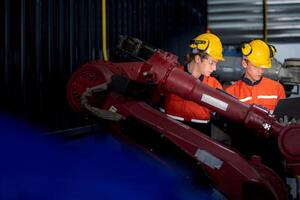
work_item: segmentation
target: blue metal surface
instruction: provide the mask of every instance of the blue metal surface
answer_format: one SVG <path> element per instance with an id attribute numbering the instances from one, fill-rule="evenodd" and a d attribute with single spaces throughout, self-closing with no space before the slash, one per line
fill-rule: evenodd
<path id="1" fill-rule="evenodd" d="M 213 190 L 209 187 L 204 188 L 191 182 L 187 175 L 190 173 L 178 165 L 166 165 L 154 157 L 151 156 L 141 149 L 123 142 L 104 130 L 101 130 L 96 133 L 87 136 L 74 139 L 63 140 L 59 137 L 40 136 L 41 131 L 13 118 L 7 116 L 0 113 L 0 125 L 1 129 L 0 150 L 0 199 L 15 200 L 49 200 L 114 199 L 136 199 L 155 200 L 164 199 L 173 200 L 213 199 Z"/>

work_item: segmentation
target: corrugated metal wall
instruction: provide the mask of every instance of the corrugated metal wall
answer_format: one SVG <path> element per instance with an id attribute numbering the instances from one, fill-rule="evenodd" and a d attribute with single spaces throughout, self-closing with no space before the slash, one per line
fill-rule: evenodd
<path id="1" fill-rule="evenodd" d="M 238 44 L 242 41 L 247 41 L 256 38 L 263 38 L 263 0 L 253 0 L 249 1 L 241 0 L 208 0 L 208 26 L 222 37 L 222 41 L 226 44 Z M 300 0 L 266 0 L 266 10 L 267 38 L 269 42 L 284 43 L 291 43 L 300 42 Z"/>
<path id="2" fill-rule="evenodd" d="M 1 29 L 0 34 L 0 84 L 2 89 L 1 100 L 1 109 L 37 122 L 53 129 L 60 129 L 77 125 L 83 122 L 68 107 L 65 95 L 66 83 L 71 73 L 82 64 L 90 60 L 102 58 L 101 45 L 101 0 L 1 0 L 0 5 L 0 25 Z M 182 56 L 186 51 L 189 40 L 205 30 L 206 24 L 206 1 L 192 0 L 187 1 L 183 0 L 107 0 L 108 47 L 110 52 L 116 46 L 118 35 L 123 34 L 137 37 L 152 45 L 175 53 Z"/>

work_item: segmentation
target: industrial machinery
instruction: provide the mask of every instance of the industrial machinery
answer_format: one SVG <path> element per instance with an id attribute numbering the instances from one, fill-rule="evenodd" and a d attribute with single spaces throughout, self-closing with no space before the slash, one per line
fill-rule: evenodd
<path id="1" fill-rule="evenodd" d="M 138 39 L 122 36 L 119 45 L 119 51 L 139 60 L 134 62 L 115 62 L 93 61 L 86 64 L 73 73 L 68 83 L 67 94 L 70 106 L 77 112 L 88 115 L 93 115 L 99 118 L 118 122 L 130 118 L 153 129 L 153 134 L 158 133 L 162 135 L 201 164 L 216 189 L 229 199 L 288 199 L 288 193 L 285 183 L 273 170 L 261 163 L 260 157 L 254 155 L 248 160 L 233 149 L 226 146 L 198 131 L 169 117 L 156 108 L 166 92 L 171 92 L 206 107 L 222 116 L 236 123 L 243 125 L 245 129 L 252 130 L 253 134 L 262 137 L 276 139 L 281 153 L 285 158 L 287 171 L 295 176 L 300 176 L 300 124 L 281 125 L 274 116 L 264 109 L 255 105 L 248 105 L 225 93 L 205 85 L 188 74 L 178 69 L 179 64 L 176 56 L 163 50 L 151 48 Z"/>

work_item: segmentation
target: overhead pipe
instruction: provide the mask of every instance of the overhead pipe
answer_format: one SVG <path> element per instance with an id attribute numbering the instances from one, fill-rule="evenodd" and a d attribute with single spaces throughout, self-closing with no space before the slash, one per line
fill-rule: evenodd
<path id="1" fill-rule="evenodd" d="M 108 61 L 107 50 L 107 45 L 106 28 L 106 0 L 102 0 L 102 47 L 103 57 L 105 61 Z"/>

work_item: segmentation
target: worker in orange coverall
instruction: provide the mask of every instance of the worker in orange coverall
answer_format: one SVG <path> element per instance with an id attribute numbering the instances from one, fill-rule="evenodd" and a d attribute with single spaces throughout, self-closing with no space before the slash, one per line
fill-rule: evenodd
<path id="1" fill-rule="evenodd" d="M 223 89 L 221 85 L 214 77 L 210 76 L 216 69 L 218 62 L 224 60 L 222 52 L 223 48 L 219 37 L 214 34 L 210 33 L 205 33 L 198 36 L 190 42 L 191 53 L 187 54 L 186 59 L 186 64 L 180 67 L 182 70 L 198 79 L 203 83 L 213 88 Z M 210 135 L 210 110 L 191 101 L 186 100 L 174 94 L 167 94 L 165 102 L 165 111 L 168 116 L 172 118 L 177 120 L 182 121 L 187 124 L 208 135 Z"/>
<path id="2" fill-rule="evenodd" d="M 243 53 L 242 65 L 245 70 L 244 76 L 238 81 L 233 84 L 226 89 L 226 92 L 238 98 L 239 100 L 248 104 L 254 104 L 259 105 L 272 111 L 274 110 L 279 100 L 279 99 L 286 98 L 285 92 L 283 86 L 278 82 L 270 79 L 263 76 L 265 69 L 271 68 L 271 59 L 274 55 L 276 51 L 275 47 L 268 44 L 261 40 L 257 39 L 242 45 L 242 55 Z"/>
<path id="3" fill-rule="evenodd" d="M 230 86 L 226 88 L 226 92 L 239 99 L 239 100 L 248 104 L 255 104 L 267 109 L 272 112 L 275 108 L 279 100 L 286 97 L 286 95 L 283 86 L 278 82 L 262 76 L 265 70 L 271 68 L 271 59 L 274 55 L 276 51 L 275 47 L 259 39 L 255 39 L 247 43 L 243 43 L 241 47 L 242 55 L 243 53 L 242 64 L 245 72 L 241 79 Z M 260 138 L 255 136 L 252 131 L 247 130 L 239 125 L 235 124 L 228 124 L 228 129 L 231 134 L 231 140 L 232 146 L 240 150 L 245 155 L 249 157 L 255 154 L 261 156 L 264 163 L 277 171 L 279 175 L 284 176 L 284 170 L 283 161 L 276 140 L 266 139 Z"/>

